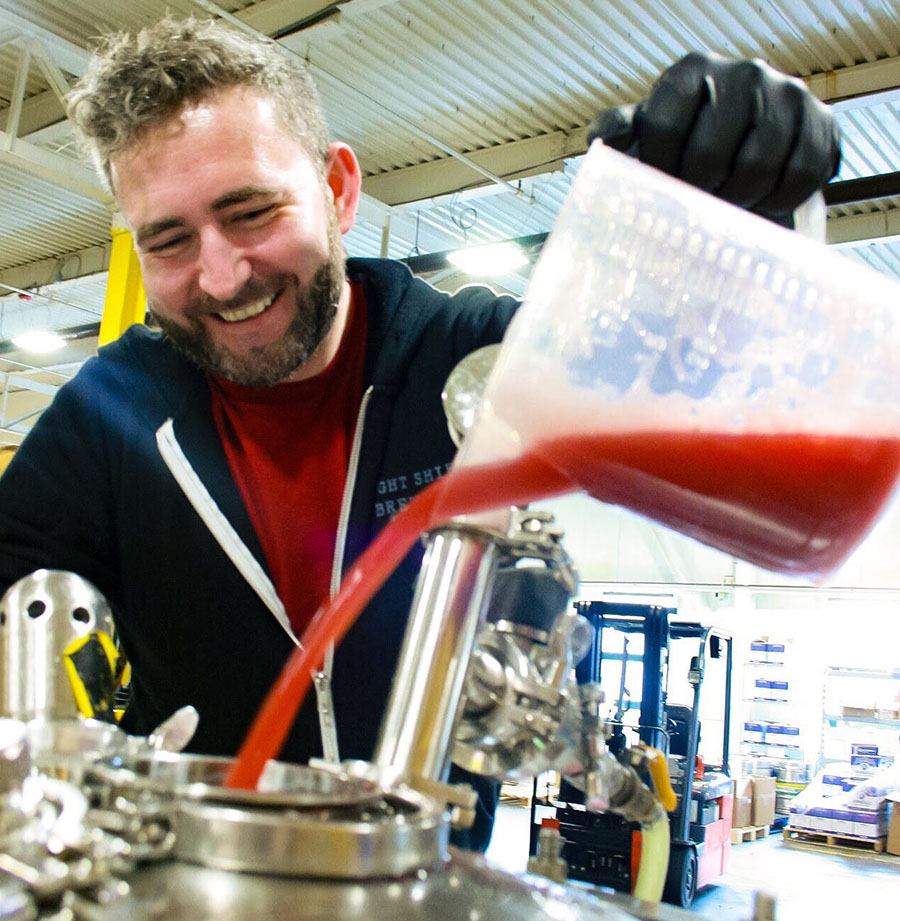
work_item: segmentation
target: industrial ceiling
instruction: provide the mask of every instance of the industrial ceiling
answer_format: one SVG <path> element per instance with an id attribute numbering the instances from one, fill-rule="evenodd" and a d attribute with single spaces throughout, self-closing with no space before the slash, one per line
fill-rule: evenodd
<path id="1" fill-rule="evenodd" d="M 97 34 L 151 23 L 164 15 L 212 14 L 274 37 L 310 63 L 334 135 L 354 147 L 363 166 L 365 198 L 357 225 L 345 239 L 350 255 L 416 256 L 479 243 L 548 232 L 585 150 L 586 125 L 599 108 L 640 99 L 661 70 L 691 49 L 707 49 L 731 56 L 760 57 L 785 72 L 805 78 L 818 96 L 833 104 L 846 139 L 839 183 L 872 177 L 872 182 L 845 186 L 828 213 L 828 240 L 880 271 L 900 277 L 900 0 L 476 0 L 261 0 L 255 3 L 221 0 L 0 0 L 0 328 L 0 373 L 5 384 L 0 412 L 0 443 L 19 441 L 53 393 L 96 348 L 95 328 L 102 312 L 113 204 L 75 150 L 61 98 L 84 68 Z M 8 340 L 30 326 L 70 331 L 69 346 L 49 359 L 10 348 Z M 508 276 L 496 282 L 514 292 L 524 291 L 524 276 Z"/>

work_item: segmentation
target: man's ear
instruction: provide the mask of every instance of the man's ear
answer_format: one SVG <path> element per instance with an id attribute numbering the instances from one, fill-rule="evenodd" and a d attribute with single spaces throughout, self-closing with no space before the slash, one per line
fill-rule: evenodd
<path id="1" fill-rule="evenodd" d="M 347 233 L 354 224 L 361 190 L 361 171 L 357 158 L 349 146 L 341 142 L 335 142 L 329 145 L 326 166 L 326 181 L 331 193 L 341 233 Z"/>

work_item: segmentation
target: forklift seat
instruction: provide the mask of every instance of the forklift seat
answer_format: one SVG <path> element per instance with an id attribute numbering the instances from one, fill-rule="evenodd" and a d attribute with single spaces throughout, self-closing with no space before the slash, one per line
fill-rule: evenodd
<path id="1" fill-rule="evenodd" d="M 685 705 L 667 705 L 666 710 L 666 727 L 669 734 L 669 755 L 687 756 L 690 737 L 690 729 L 693 713 L 692 708 Z M 698 744 L 700 736 L 700 729 L 698 725 Z"/>

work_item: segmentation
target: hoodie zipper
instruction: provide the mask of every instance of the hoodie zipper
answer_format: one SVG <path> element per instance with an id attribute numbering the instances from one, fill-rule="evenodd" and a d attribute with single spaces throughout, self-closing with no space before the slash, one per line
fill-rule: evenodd
<path id="1" fill-rule="evenodd" d="M 344 556 L 353 494 L 357 477 L 366 412 L 374 387 L 370 385 L 363 395 L 357 417 L 348 465 L 336 537 L 330 587 L 330 598 L 334 599 L 339 589 L 343 572 Z M 331 684 L 334 654 L 334 643 L 328 648 L 322 670 L 314 674 L 314 685 L 316 694 L 324 759 L 337 764 L 340 760 Z"/>

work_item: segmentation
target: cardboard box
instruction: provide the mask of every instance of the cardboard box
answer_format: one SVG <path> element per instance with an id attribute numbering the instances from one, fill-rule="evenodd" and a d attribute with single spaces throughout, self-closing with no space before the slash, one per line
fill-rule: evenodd
<path id="1" fill-rule="evenodd" d="M 900 792 L 895 792 L 888 795 L 887 799 L 889 804 L 888 834 L 886 845 L 886 851 L 890 854 L 900 856 Z"/>
<path id="2" fill-rule="evenodd" d="M 801 830 L 809 830 L 821 833 L 874 840 L 884 836 L 888 830 L 885 811 L 852 810 L 822 806 L 814 806 L 802 813 L 795 813 L 792 808 L 788 827 Z"/>
<path id="3" fill-rule="evenodd" d="M 753 777 L 752 782 L 753 797 L 751 814 L 753 826 L 773 825 L 775 817 L 776 777 Z"/>
<path id="4" fill-rule="evenodd" d="M 760 743 L 764 742 L 765 738 L 764 728 L 762 723 L 757 721 L 745 721 L 743 728 L 743 741 L 750 743 Z"/>
<path id="5" fill-rule="evenodd" d="M 776 680 L 765 678 L 757 678 L 754 682 L 754 698 L 783 702 L 788 700 L 789 682 L 784 680 Z"/>
<path id="6" fill-rule="evenodd" d="M 864 707 L 843 705 L 841 708 L 841 714 L 843 717 L 856 718 L 861 718 L 870 719 L 875 717 L 876 707 Z"/>
<path id="7" fill-rule="evenodd" d="M 732 827 L 736 828 L 749 827 L 752 822 L 752 778 L 736 779 L 734 782 Z"/>

